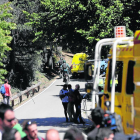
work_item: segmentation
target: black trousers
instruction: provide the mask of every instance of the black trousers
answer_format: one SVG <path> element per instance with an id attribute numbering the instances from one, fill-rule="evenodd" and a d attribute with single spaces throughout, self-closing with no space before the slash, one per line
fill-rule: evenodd
<path id="1" fill-rule="evenodd" d="M 64 112 L 66 119 L 68 119 L 67 112 L 67 110 L 68 102 L 62 102 L 62 104 L 64 108 Z"/>
<path id="2" fill-rule="evenodd" d="M 10 105 L 10 96 L 1 95 L 3 96 L 3 103 Z"/>
<path id="3" fill-rule="evenodd" d="M 77 120 L 78 118 L 79 117 L 80 122 L 83 122 L 83 120 L 81 116 L 81 105 L 77 104 L 75 104 L 76 111 L 74 119 L 74 121 L 79 121 Z"/>

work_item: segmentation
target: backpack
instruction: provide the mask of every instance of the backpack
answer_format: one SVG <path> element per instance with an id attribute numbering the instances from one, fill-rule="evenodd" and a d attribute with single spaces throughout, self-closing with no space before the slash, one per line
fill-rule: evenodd
<path id="1" fill-rule="evenodd" d="M 118 115 L 115 113 L 111 114 L 107 114 L 110 115 L 105 117 L 104 115 L 103 119 L 103 123 L 102 121 L 103 127 L 110 127 L 112 131 L 113 130 L 115 132 L 122 132 L 123 134 L 123 130 L 122 123 L 120 115 Z"/>
<path id="2" fill-rule="evenodd" d="M 3 93 L 3 96 L 6 92 L 4 85 L 4 83 L 1 87 L 0 91 L 2 95 Z"/>
<path id="3" fill-rule="evenodd" d="M 63 69 L 66 69 L 67 67 L 66 63 L 63 63 Z"/>

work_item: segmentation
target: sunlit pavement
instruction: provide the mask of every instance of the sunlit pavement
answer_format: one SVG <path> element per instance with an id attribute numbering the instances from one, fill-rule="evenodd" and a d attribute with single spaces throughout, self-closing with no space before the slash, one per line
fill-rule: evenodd
<path id="1" fill-rule="evenodd" d="M 84 99 L 82 103 L 82 115 L 86 123 L 85 125 L 81 124 L 76 124 L 68 122 L 67 124 L 65 121 L 65 119 L 63 107 L 60 99 L 58 95 L 59 95 L 59 91 L 61 90 L 64 83 L 63 83 L 62 79 L 59 79 L 59 78 L 55 81 L 47 88 L 42 92 L 34 97 L 30 100 L 18 108 L 14 110 L 17 118 L 22 125 L 22 123 L 24 120 L 28 120 L 36 121 L 38 126 L 38 131 L 40 136 L 45 137 L 45 132 L 51 128 L 54 128 L 58 130 L 60 135 L 60 138 L 63 139 L 64 134 L 67 129 L 74 126 L 79 127 L 77 128 L 82 129 L 90 125 L 91 125 L 91 123 L 87 118 L 87 117 L 90 113 L 90 111 L 86 111 L 89 110 L 91 106 L 91 102 L 87 101 L 85 103 Z M 76 84 L 79 84 L 80 86 L 80 90 L 81 94 L 85 94 L 84 87 L 85 89 L 85 81 L 82 79 L 70 79 L 70 84 L 71 84 L 73 89 L 74 89 Z M 83 111 L 83 110 L 87 110 L 85 111 Z"/>

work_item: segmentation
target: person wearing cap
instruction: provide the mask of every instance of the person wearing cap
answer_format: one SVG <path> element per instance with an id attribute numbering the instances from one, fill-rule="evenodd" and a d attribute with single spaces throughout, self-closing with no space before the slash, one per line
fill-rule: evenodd
<path id="1" fill-rule="evenodd" d="M 37 125 L 36 122 L 33 122 L 29 120 L 24 122 L 23 123 L 23 130 L 26 134 L 25 138 L 24 136 L 22 140 L 43 140 L 45 139 L 39 136 L 38 135 Z"/>

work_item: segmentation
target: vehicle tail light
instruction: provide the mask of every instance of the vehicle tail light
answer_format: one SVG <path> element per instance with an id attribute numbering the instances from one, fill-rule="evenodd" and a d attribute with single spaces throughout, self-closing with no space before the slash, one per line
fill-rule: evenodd
<path id="1" fill-rule="evenodd" d="M 71 69 L 73 69 L 73 65 L 71 65 Z"/>

